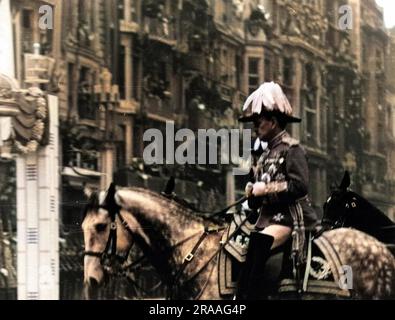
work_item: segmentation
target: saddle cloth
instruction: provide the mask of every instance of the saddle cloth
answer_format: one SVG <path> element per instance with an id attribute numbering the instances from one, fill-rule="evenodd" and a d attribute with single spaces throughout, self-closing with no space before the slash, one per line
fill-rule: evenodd
<path id="1" fill-rule="evenodd" d="M 292 294 L 296 293 L 301 289 L 304 296 L 316 296 L 321 297 L 325 295 L 331 297 L 350 298 L 350 291 L 341 286 L 341 280 L 343 276 L 342 264 L 331 244 L 325 237 L 322 236 L 310 242 L 311 253 L 307 258 L 306 264 L 301 269 L 301 278 L 299 282 L 295 281 L 292 272 L 281 270 L 283 263 L 283 259 L 290 256 L 280 253 L 274 254 L 267 262 L 268 274 L 277 279 L 270 279 L 278 282 L 278 289 L 279 297 L 292 298 Z M 236 287 L 238 274 L 242 263 L 245 261 L 250 233 L 254 230 L 255 225 L 247 221 L 237 233 L 232 238 L 220 253 L 219 260 L 219 288 L 222 296 L 226 296 L 233 295 Z M 235 214 L 233 219 L 223 237 L 222 241 L 225 243 L 246 217 L 245 214 L 240 214 Z"/>
<path id="2" fill-rule="evenodd" d="M 237 213 L 233 215 L 233 219 L 224 235 L 222 239 L 223 243 L 227 241 L 232 234 L 232 237 L 224 248 L 227 253 L 234 257 L 237 261 L 241 262 L 245 262 L 247 252 L 250 234 L 255 229 L 255 225 L 248 221 L 244 223 L 243 222 L 246 218 L 245 213 Z M 243 224 L 240 230 L 237 233 L 233 235 L 235 231 L 242 223 Z"/>

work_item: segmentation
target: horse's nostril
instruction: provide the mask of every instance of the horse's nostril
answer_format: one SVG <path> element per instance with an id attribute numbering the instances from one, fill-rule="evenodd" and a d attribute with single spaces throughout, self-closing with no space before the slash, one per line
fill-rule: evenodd
<path id="1" fill-rule="evenodd" d="M 98 288 L 99 287 L 99 283 L 95 278 L 91 277 L 90 277 L 88 281 L 89 286 L 94 289 L 94 288 Z"/>

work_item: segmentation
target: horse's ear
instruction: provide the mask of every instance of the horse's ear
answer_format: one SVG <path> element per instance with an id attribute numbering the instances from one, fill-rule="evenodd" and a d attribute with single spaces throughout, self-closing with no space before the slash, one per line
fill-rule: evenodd
<path id="1" fill-rule="evenodd" d="M 111 184 L 107 192 L 106 197 L 104 201 L 104 204 L 110 212 L 115 212 L 115 211 L 120 209 L 121 208 L 117 203 L 115 197 L 116 191 L 116 187 L 114 183 L 111 183 Z"/>
<path id="2" fill-rule="evenodd" d="M 111 184 L 107 192 L 105 200 L 105 204 L 110 205 L 115 203 L 115 199 L 116 187 L 114 183 L 111 183 Z"/>
<path id="3" fill-rule="evenodd" d="M 93 192 L 90 197 L 89 200 L 89 202 L 92 208 L 95 208 L 99 206 L 99 196 L 97 192 Z"/>
<path id="4" fill-rule="evenodd" d="M 166 195 L 172 195 L 174 191 L 175 187 L 175 180 L 174 176 L 171 176 L 167 183 L 165 188 L 163 192 Z"/>
<path id="5" fill-rule="evenodd" d="M 347 171 L 345 171 L 345 173 L 339 188 L 344 191 L 348 189 L 351 183 L 350 176 L 349 172 Z"/>

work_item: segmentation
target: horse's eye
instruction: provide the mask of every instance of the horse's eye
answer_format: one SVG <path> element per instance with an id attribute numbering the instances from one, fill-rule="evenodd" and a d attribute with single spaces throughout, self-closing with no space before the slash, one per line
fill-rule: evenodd
<path id="1" fill-rule="evenodd" d="M 106 230 L 107 224 L 101 223 L 102 224 L 98 224 L 95 226 L 96 230 L 98 233 L 103 232 Z"/>

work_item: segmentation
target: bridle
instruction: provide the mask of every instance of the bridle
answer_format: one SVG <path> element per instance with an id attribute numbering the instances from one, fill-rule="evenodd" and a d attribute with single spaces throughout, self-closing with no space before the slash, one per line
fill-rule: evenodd
<path id="1" fill-rule="evenodd" d="M 131 247 L 126 255 L 122 256 L 117 253 L 117 224 L 116 219 L 119 218 L 121 224 L 130 235 L 133 235 L 133 232 L 120 212 L 121 207 L 114 203 L 109 205 L 101 205 L 97 208 L 108 211 L 111 220 L 110 225 L 110 229 L 109 234 L 106 245 L 104 251 L 100 252 L 96 251 L 84 251 L 84 256 L 87 256 L 99 258 L 102 266 L 105 267 L 107 261 L 113 262 L 116 261 L 123 263 L 127 260 Z"/>
<path id="2" fill-rule="evenodd" d="M 357 203 L 355 198 L 354 198 L 350 200 L 346 200 L 344 205 L 345 209 L 344 214 L 340 215 L 336 220 L 329 219 L 324 217 L 322 221 L 323 225 L 327 224 L 331 226 L 330 228 L 331 230 L 345 227 L 346 222 L 352 211 L 356 209 L 357 207 Z M 340 201 L 343 201 L 344 197 L 346 197 L 346 194 L 345 194 Z"/>

